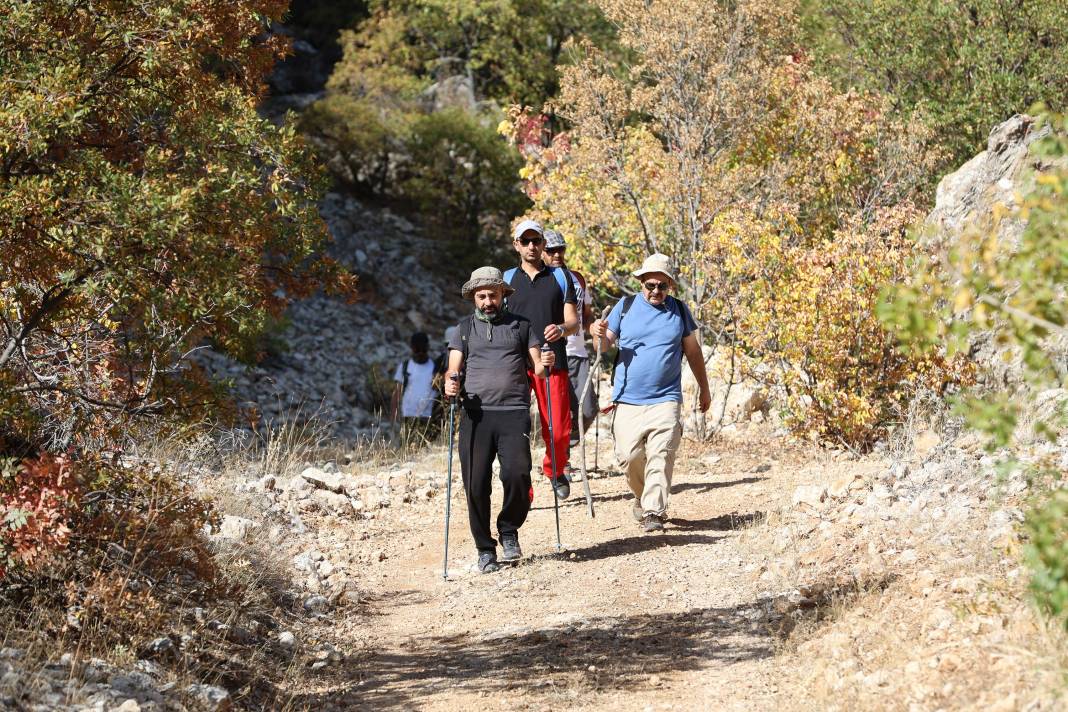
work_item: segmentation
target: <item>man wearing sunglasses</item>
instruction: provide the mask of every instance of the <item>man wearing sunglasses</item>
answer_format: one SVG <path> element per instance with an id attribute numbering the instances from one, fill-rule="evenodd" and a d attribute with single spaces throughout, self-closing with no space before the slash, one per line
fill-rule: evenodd
<path id="1" fill-rule="evenodd" d="M 584 324 L 588 332 L 588 326 L 592 320 L 592 297 L 581 274 L 568 268 L 565 261 L 566 241 L 560 232 L 547 229 L 544 236 L 545 240 L 543 259 L 548 266 L 569 271 L 575 285 L 579 323 L 577 331 L 566 339 L 566 352 L 570 386 L 570 406 L 572 425 L 570 439 L 570 447 L 575 447 L 583 433 L 579 433 L 579 397 L 589 372 L 589 357 L 583 333 Z M 587 430 L 591 426 L 597 412 L 593 388 L 587 390 L 582 403 L 583 426 Z M 574 476 L 573 469 L 567 472 L 570 478 Z"/>
<path id="2" fill-rule="evenodd" d="M 578 331 L 577 301 L 574 283 L 568 271 L 547 266 L 543 261 L 544 230 L 538 222 L 529 219 L 519 222 L 513 231 L 513 245 L 520 259 L 519 267 L 505 272 L 505 279 L 512 291 L 506 305 L 511 312 L 529 320 L 533 329 L 550 345 L 555 356 L 555 366 L 550 370 L 548 379 L 535 377 L 533 370 L 528 374 L 537 400 L 543 437 L 546 442 L 546 453 L 543 459 L 543 472 L 551 481 L 558 497 L 565 500 L 570 494 L 570 484 L 565 472 L 569 464 L 569 442 L 571 427 L 569 382 L 564 338 Z M 553 443 L 549 442 L 549 427 L 547 407 L 547 387 L 551 390 Z M 556 473 L 553 471 L 550 446 L 555 456 Z"/>
<path id="3" fill-rule="evenodd" d="M 610 345 L 619 344 L 619 358 L 614 377 L 612 400 L 617 404 L 613 426 L 615 452 L 635 498 L 631 511 L 647 532 L 663 531 L 670 492 L 673 468 L 682 433 L 681 416 L 682 408 L 681 364 L 684 354 L 699 386 L 699 408 L 705 413 L 712 402 L 701 347 L 696 335 L 697 324 L 686 304 L 669 295 L 676 283 L 674 265 L 669 257 L 658 253 L 648 257 L 634 274 L 641 283 L 641 294 L 626 297 L 616 304 L 606 320 L 595 320 L 589 330 L 595 341 L 604 338 Z"/>

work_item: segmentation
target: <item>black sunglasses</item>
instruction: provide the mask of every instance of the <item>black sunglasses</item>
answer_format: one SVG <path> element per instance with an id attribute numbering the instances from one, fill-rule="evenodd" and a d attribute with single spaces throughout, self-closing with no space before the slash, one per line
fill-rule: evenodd
<path id="1" fill-rule="evenodd" d="M 523 246 L 527 246 L 533 244 L 539 244 L 543 241 L 543 237 L 526 238 L 517 238 L 518 243 Z"/>
<path id="2" fill-rule="evenodd" d="M 661 291 L 666 292 L 669 288 L 669 283 L 665 282 L 647 282 L 643 284 L 643 285 L 646 290 L 650 292 L 657 291 Z"/>
<path id="3" fill-rule="evenodd" d="M 561 254 L 565 252 L 566 247 L 555 247 L 551 248 L 546 248 L 545 252 L 551 255 L 556 254 Z"/>

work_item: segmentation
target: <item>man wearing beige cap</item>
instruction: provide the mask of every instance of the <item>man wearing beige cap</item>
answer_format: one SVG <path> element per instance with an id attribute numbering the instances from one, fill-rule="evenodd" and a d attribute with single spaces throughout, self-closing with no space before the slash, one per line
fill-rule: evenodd
<path id="1" fill-rule="evenodd" d="M 460 423 L 458 449 L 472 535 L 479 555 L 478 568 L 483 574 L 498 570 L 497 545 L 490 531 L 490 515 L 493 460 L 499 461 L 503 503 L 496 522 L 502 548 L 502 561 L 513 561 L 522 557 L 517 532 L 528 515 L 531 503 L 530 400 L 528 369 L 541 378 L 554 362 L 553 352 L 540 352 L 542 337 L 526 318 L 510 313 L 504 306 L 504 297 L 512 292 L 497 268 L 483 267 L 474 271 L 462 288 L 462 296 L 473 301 L 474 312 L 459 322 L 449 341 L 449 363 L 445 387 L 446 397 L 461 396 L 462 414 Z"/>
<path id="2" fill-rule="evenodd" d="M 686 304 L 669 295 L 676 283 L 674 264 L 668 256 L 658 253 L 649 256 L 633 274 L 641 283 L 641 293 L 626 297 L 616 304 L 607 319 L 592 322 L 590 332 L 595 340 L 603 338 L 610 344 L 619 344 L 619 356 L 614 378 L 612 400 L 617 404 L 613 428 L 616 456 L 625 472 L 635 499 L 631 510 L 646 532 L 662 531 L 669 500 L 673 467 L 682 432 L 681 417 L 682 396 L 680 363 L 685 356 L 700 388 L 700 409 L 707 412 L 711 399 L 701 347 L 696 335 L 697 324 Z"/>

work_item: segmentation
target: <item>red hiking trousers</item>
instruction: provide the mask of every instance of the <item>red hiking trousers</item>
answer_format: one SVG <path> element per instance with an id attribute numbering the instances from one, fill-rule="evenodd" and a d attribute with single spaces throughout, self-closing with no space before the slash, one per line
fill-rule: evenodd
<path id="1" fill-rule="evenodd" d="M 571 420 L 568 370 L 565 365 L 564 369 L 555 367 L 550 371 L 549 386 L 551 390 L 553 424 L 552 428 L 554 437 L 552 445 L 555 449 L 555 458 L 557 474 L 562 473 L 569 462 L 569 445 L 571 429 Z M 553 477 L 549 448 L 549 428 L 547 415 L 546 382 L 545 377 L 536 377 L 532 370 L 528 370 L 528 377 L 533 385 L 540 417 L 542 437 L 546 444 L 546 452 L 543 459 L 543 472 L 546 477 Z"/>

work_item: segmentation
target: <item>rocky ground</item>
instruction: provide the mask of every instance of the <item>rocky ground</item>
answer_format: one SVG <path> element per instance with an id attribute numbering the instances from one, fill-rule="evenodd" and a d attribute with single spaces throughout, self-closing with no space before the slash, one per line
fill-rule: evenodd
<path id="1" fill-rule="evenodd" d="M 395 366 L 410 353 L 408 343 L 411 334 L 421 329 L 431 336 L 432 354 L 444 349 L 443 329 L 457 322 L 465 309 L 458 294 L 464 278 L 463 256 L 451 254 L 448 244 L 424 237 L 410 221 L 385 209 L 367 207 L 355 199 L 331 192 L 319 208 L 334 240 L 330 253 L 360 277 L 360 298 L 354 303 L 322 294 L 294 303 L 286 316 L 286 325 L 262 364 L 245 366 L 207 348 L 197 355 L 215 379 L 232 383 L 237 405 L 260 414 L 263 422 L 274 423 L 313 416 L 330 425 L 333 436 L 350 441 L 365 439 L 379 432 L 382 400 L 391 389 Z"/>
<path id="2" fill-rule="evenodd" d="M 1026 600 L 1015 527 L 1028 486 L 1020 476 L 997 477 L 997 458 L 951 428 L 931 429 L 880 454 L 859 459 L 791 441 L 768 424 L 739 423 L 712 445 L 687 441 L 677 469 L 669 525 L 663 534 L 644 535 L 631 517 L 629 490 L 612 465 L 607 430 L 600 431 L 599 470 L 590 477 L 597 517 L 587 518 L 580 482 L 560 509 L 563 550 L 556 552 L 551 490 L 537 478 L 534 510 L 520 534 L 526 558 L 493 575 L 476 574 L 458 473 L 454 474 L 448 581 L 441 579 L 446 449 L 439 445 L 403 461 L 336 459 L 294 464 L 292 471 L 264 474 L 258 464 L 204 474 L 227 514 L 213 538 L 219 558 L 255 569 L 280 592 L 272 613 L 203 621 L 191 634 L 165 630 L 127 667 L 55 656 L 42 669 L 21 669 L 17 649 L 0 651 L 0 695 L 6 700 L 39 700 L 26 709 L 408 709 L 449 710 L 491 702 L 519 709 L 687 710 L 692 709 L 1059 710 L 1064 641 L 1037 617 Z M 203 684 L 156 665 L 162 655 L 183 655 L 200 644 L 198 636 L 228 640 L 232 655 L 254 660 L 247 679 L 221 675 Z"/>

